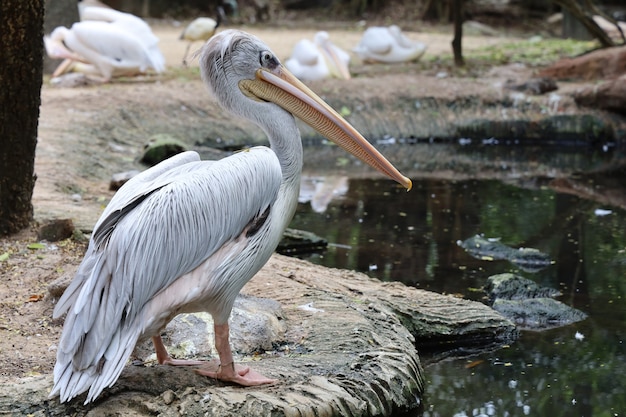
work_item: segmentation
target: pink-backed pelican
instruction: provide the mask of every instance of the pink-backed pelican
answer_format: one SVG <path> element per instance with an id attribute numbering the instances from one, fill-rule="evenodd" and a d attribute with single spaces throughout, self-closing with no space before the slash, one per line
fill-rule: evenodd
<path id="1" fill-rule="evenodd" d="M 412 61 L 420 58 L 424 53 L 427 46 L 420 42 L 413 41 L 406 37 L 398 26 L 393 25 L 388 27 L 369 27 L 364 33 L 358 45 L 354 48 L 354 52 L 365 62 L 375 62 L 392 63 Z"/>
<path id="2" fill-rule="evenodd" d="M 275 381 L 245 366 L 235 365 L 229 342 L 229 316 L 236 297 L 242 288 L 270 258 L 296 209 L 303 159 L 300 135 L 294 116 L 298 117 L 349 152 L 410 190 L 412 184 L 346 121 L 286 69 L 262 41 L 241 31 L 225 30 L 204 44 L 199 60 L 202 78 L 218 101 L 226 110 L 255 123 L 269 136 L 270 147 L 255 147 L 218 161 L 201 161 L 196 152 L 186 152 L 170 158 L 132 178 L 115 194 L 94 227 L 86 254 L 74 278 L 54 309 L 54 318 L 67 314 L 58 347 L 51 397 L 59 395 L 61 401 L 67 401 L 88 390 L 85 403 L 92 401 L 105 389 L 116 382 L 138 340 L 152 337 L 159 364 L 180 365 L 197 365 L 202 362 L 171 359 L 161 339 L 160 331 L 178 313 L 208 311 L 213 317 L 219 362 L 206 362 L 196 373 L 245 386 L 267 384 Z"/>
<path id="3" fill-rule="evenodd" d="M 313 81 L 328 78 L 350 79 L 349 65 L 350 59 L 349 54 L 338 47 L 330 41 L 328 32 L 324 31 L 319 31 L 314 36 L 313 41 L 307 39 L 303 39 L 295 43 L 291 57 L 285 63 L 286 68 L 298 78 L 305 81 Z"/>
<path id="4" fill-rule="evenodd" d="M 158 46 L 159 39 L 155 36 L 146 22 L 134 15 L 102 7 L 85 7 L 81 9 L 81 21 L 73 24 L 71 28 L 61 27 L 55 28 L 50 35 L 44 37 L 45 50 L 50 57 L 65 60 L 53 73 L 53 77 L 58 76 L 71 69 L 80 72 L 101 77 L 103 81 L 109 81 L 113 76 L 134 75 L 152 69 L 158 73 L 165 71 L 165 60 Z"/>

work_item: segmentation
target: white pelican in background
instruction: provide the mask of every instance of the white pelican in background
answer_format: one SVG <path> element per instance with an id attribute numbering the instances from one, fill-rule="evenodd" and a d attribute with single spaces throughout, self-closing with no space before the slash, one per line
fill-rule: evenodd
<path id="1" fill-rule="evenodd" d="M 313 41 L 306 39 L 300 40 L 293 48 L 292 56 L 285 62 L 285 66 L 299 79 L 307 81 L 313 81 L 332 77 L 343 79 L 350 79 L 349 66 L 350 58 L 349 54 L 333 44 L 329 39 L 328 33 L 324 31 L 315 33 Z"/>
<path id="2" fill-rule="evenodd" d="M 201 362 L 171 359 L 160 337 L 160 331 L 178 313 L 207 311 L 213 316 L 219 363 L 207 362 L 197 373 L 246 386 L 275 382 L 246 367 L 234 364 L 229 341 L 228 319 L 235 299 L 242 287 L 270 258 L 296 209 L 303 161 L 301 139 L 294 117 L 298 117 L 351 153 L 409 189 L 412 182 L 399 172 L 345 120 L 282 66 L 269 47 L 254 36 L 235 30 L 226 30 L 213 37 L 202 49 L 200 63 L 202 78 L 222 106 L 230 112 L 253 121 L 268 134 L 271 147 L 255 147 L 218 161 L 201 161 L 195 152 L 181 153 L 147 170 L 128 181 L 114 196 L 95 225 L 86 254 L 74 278 L 55 308 L 54 318 L 67 313 L 58 348 L 52 393 L 65 402 L 89 389 L 85 402 L 90 402 L 117 380 L 138 340 L 152 336 L 159 364 L 196 365 Z"/>
<path id="3" fill-rule="evenodd" d="M 402 34 L 401 29 L 395 25 L 387 27 L 370 27 L 365 31 L 359 44 L 354 48 L 354 52 L 365 62 L 374 62 L 393 63 L 411 61 L 419 59 L 424 53 L 426 49 L 425 44 L 412 41 Z"/>
<path id="4" fill-rule="evenodd" d="M 83 7 L 81 11 L 81 21 L 73 24 L 71 28 L 57 27 L 49 36 L 43 37 L 47 53 L 52 58 L 62 58 L 66 60 L 53 72 L 53 77 L 58 76 L 70 69 L 73 64 L 76 71 L 99 76 L 108 82 L 113 76 L 126 75 L 132 75 L 145 72 L 150 68 L 159 73 L 165 70 L 165 60 L 158 46 L 159 39 L 154 35 L 146 22 L 134 15 L 107 8 L 97 7 Z"/>
<path id="5" fill-rule="evenodd" d="M 207 17 L 200 17 L 193 20 L 184 30 L 181 34 L 179 39 L 188 41 L 187 47 L 184 54 L 182 62 L 186 66 L 187 64 L 186 59 L 192 44 L 196 41 L 207 41 L 215 34 L 217 29 L 220 25 L 224 16 L 224 11 L 222 7 L 218 7 L 217 12 L 217 20 Z"/>

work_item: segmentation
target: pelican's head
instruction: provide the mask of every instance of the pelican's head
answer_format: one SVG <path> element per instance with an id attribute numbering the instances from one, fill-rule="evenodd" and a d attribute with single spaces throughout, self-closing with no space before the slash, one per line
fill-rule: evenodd
<path id="1" fill-rule="evenodd" d="M 325 42 L 328 42 L 330 37 L 329 36 L 328 32 L 324 31 L 320 31 L 316 32 L 313 38 L 315 43 L 322 44 Z"/>
<path id="2" fill-rule="evenodd" d="M 53 30 L 51 34 L 47 36 L 44 36 L 44 43 L 45 49 L 49 57 L 53 59 L 62 59 L 69 58 L 69 56 L 73 54 L 65 45 L 63 42 L 64 38 L 68 35 L 69 31 L 66 27 L 58 27 Z"/>
<path id="3" fill-rule="evenodd" d="M 403 175 L 340 115 L 285 68 L 267 45 L 253 35 L 237 30 L 226 30 L 211 38 L 202 49 L 199 60 L 202 77 L 220 103 L 228 110 L 248 118 L 255 118 L 257 122 L 277 112 L 272 113 L 255 106 L 273 104 L 298 117 L 317 131 L 347 151 L 410 190 L 412 185 L 411 180 Z"/>

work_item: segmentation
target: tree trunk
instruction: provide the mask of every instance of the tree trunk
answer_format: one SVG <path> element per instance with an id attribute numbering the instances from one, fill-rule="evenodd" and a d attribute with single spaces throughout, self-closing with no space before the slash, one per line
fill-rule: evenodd
<path id="1" fill-rule="evenodd" d="M 462 53 L 462 36 L 463 14 L 463 0 L 452 0 L 452 6 L 451 10 L 453 15 L 454 29 L 454 37 L 452 42 L 452 46 L 455 64 L 457 66 L 464 66 L 464 61 Z"/>
<path id="2" fill-rule="evenodd" d="M 0 57 L 0 235 L 12 234 L 27 226 L 33 218 L 32 195 L 35 182 L 34 163 L 42 80 L 42 33 L 44 13 L 44 0 L 3 0 L 0 4 L 0 49 L 2 53 Z"/>
<path id="3" fill-rule="evenodd" d="M 586 1 L 584 5 L 580 4 L 578 0 L 554 0 L 555 3 L 559 5 L 577 19 L 586 28 L 588 32 L 600 42 L 603 47 L 608 47 L 616 45 L 609 36 L 598 25 L 593 19 L 593 15 L 597 13 L 595 7 L 591 1 Z"/>

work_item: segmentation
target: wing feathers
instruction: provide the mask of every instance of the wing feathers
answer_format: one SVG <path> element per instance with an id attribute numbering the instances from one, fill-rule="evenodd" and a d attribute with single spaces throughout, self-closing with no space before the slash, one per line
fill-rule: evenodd
<path id="1" fill-rule="evenodd" d="M 158 293 L 164 290 L 178 278 L 196 268 L 224 245 L 242 234 L 247 227 L 251 230 L 263 223 L 264 217 L 277 197 L 282 180 L 280 164 L 275 154 L 267 148 L 258 147 L 212 163 L 198 161 L 196 153 L 182 154 L 152 168 L 132 179 L 118 191 L 96 225 L 89 248 L 75 278 L 55 310 L 55 316 L 68 312 L 58 351 L 53 395 L 60 392 L 63 402 L 89 389 L 88 402 L 117 379 L 145 326 L 144 320 L 153 320 L 141 314 L 143 307 Z M 162 316 L 167 317 L 169 313 L 165 311 Z"/>

